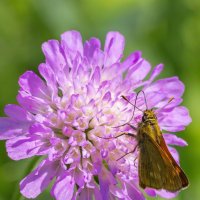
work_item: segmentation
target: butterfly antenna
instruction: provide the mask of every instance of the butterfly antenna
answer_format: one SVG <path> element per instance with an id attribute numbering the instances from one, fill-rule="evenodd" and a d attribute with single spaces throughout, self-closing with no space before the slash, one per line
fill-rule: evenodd
<path id="1" fill-rule="evenodd" d="M 119 135 L 114 137 L 109 137 L 105 138 L 100 136 L 94 135 L 97 137 L 103 139 L 115 139 L 124 135 L 131 135 L 128 133 L 123 133 Z"/>
<path id="2" fill-rule="evenodd" d="M 126 124 L 128 123 L 133 119 L 136 107 L 139 111 L 143 112 L 143 110 L 139 109 L 136 105 L 137 99 L 139 94 L 142 92 L 144 96 L 146 108 L 148 110 L 147 102 L 146 97 L 146 96 L 143 90 L 141 90 L 137 92 L 134 104 L 133 104 L 124 96 L 121 97 L 124 99 L 129 103 L 134 106 L 134 110 L 131 118 Z"/>
<path id="3" fill-rule="evenodd" d="M 138 107 L 129 101 L 126 97 L 122 95 L 121 97 L 129 103 L 135 108 L 137 108 L 139 111 L 144 112 L 142 110 L 138 108 Z M 137 97 L 135 100 L 135 104 L 136 104 Z"/>
<path id="4" fill-rule="evenodd" d="M 156 110 L 157 113 L 161 111 L 162 110 L 176 98 L 172 97 L 171 97 L 166 104 L 162 107 Z"/>
<path id="5" fill-rule="evenodd" d="M 136 94 L 135 103 L 134 104 L 129 101 L 126 97 L 122 95 L 121 97 L 129 103 L 134 107 L 133 113 L 129 121 L 121 125 L 113 127 L 113 128 L 117 128 L 123 126 L 127 124 L 133 119 L 136 107 L 139 111 L 144 112 L 136 106 L 136 102 L 137 102 L 138 95 L 140 92 L 140 91 Z"/>
<path id="6" fill-rule="evenodd" d="M 138 93 L 138 95 L 141 91 L 143 93 L 145 101 L 146 109 L 147 111 L 148 109 L 148 108 L 146 96 L 144 91 L 142 90 L 141 89 Z"/>
<path id="7" fill-rule="evenodd" d="M 171 97 L 168 102 L 167 104 L 171 103 L 175 98 L 173 97 Z"/>

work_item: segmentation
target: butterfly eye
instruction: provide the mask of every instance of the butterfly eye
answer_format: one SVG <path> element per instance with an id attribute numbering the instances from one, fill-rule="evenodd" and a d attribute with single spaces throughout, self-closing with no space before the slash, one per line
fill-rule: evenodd
<path id="1" fill-rule="evenodd" d="M 147 117 L 146 115 L 143 115 L 142 120 L 143 122 L 146 121 Z"/>

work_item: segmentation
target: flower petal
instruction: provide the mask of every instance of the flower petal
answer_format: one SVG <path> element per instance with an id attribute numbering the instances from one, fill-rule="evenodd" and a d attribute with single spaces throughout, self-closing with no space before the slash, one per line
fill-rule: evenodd
<path id="1" fill-rule="evenodd" d="M 29 133 L 27 135 L 21 136 L 16 137 L 9 140 L 6 143 L 7 152 L 10 158 L 12 158 L 14 160 L 18 160 L 31 157 L 35 155 L 44 155 L 48 153 L 51 147 L 50 141 L 52 137 L 52 133 L 51 129 L 45 127 L 39 124 L 33 124 L 29 129 Z"/>
<path id="2" fill-rule="evenodd" d="M 185 107 L 181 106 L 177 107 L 174 107 L 176 108 L 170 110 L 166 110 L 166 112 L 159 113 L 157 116 L 158 118 L 159 124 L 164 130 L 176 132 L 177 131 L 184 130 L 185 126 L 186 126 L 191 122 L 191 118 L 188 111 Z"/>
<path id="3" fill-rule="evenodd" d="M 102 196 L 98 187 L 95 187 L 94 190 L 94 194 L 95 200 L 103 200 L 102 197 Z"/>
<path id="4" fill-rule="evenodd" d="M 90 40 L 85 42 L 84 47 L 84 56 L 86 56 L 86 57 L 89 62 L 93 67 L 102 66 L 103 64 L 104 55 L 100 48 L 101 48 L 101 44 L 99 39 L 95 38 L 91 38 Z"/>
<path id="5" fill-rule="evenodd" d="M 177 78 L 179 77 L 170 77 L 172 78 L 167 78 L 159 80 L 149 86 L 144 89 L 145 94 L 151 93 L 154 92 L 162 93 L 166 95 L 166 97 L 170 98 L 172 97 L 176 98 L 177 97 L 181 97 L 184 91 L 184 86 L 182 82 Z"/>
<path id="6" fill-rule="evenodd" d="M 177 163 L 179 164 L 179 156 L 178 152 L 175 148 L 168 146 L 168 148 L 171 154 Z"/>
<path id="7" fill-rule="evenodd" d="M 32 116 L 30 116 L 26 110 L 21 107 L 17 105 L 11 104 L 9 104 L 5 106 L 4 111 L 6 115 L 13 119 L 24 122 L 28 122 Z"/>
<path id="8" fill-rule="evenodd" d="M 187 142 L 181 138 L 180 138 L 173 134 L 169 134 L 165 133 L 166 134 L 163 134 L 165 140 L 167 144 L 171 145 L 186 146 L 187 146 Z"/>
<path id="9" fill-rule="evenodd" d="M 166 98 L 162 101 L 159 102 L 154 106 L 161 109 L 157 111 L 160 112 L 160 110 L 172 108 L 177 106 L 181 104 L 182 100 L 183 101 L 181 97 L 178 97 L 174 98 L 171 102 L 170 99 L 168 98 Z M 154 93 L 156 97 L 158 93 L 155 94 L 156 93 Z M 170 103 L 168 102 L 170 101 Z"/>
<path id="10" fill-rule="evenodd" d="M 164 198 L 169 199 L 175 198 L 178 194 L 178 192 L 172 193 L 173 192 L 169 192 L 165 190 L 159 190 L 161 191 L 156 191 L 156 193 L 160 196 Z"/>
<path id="11" fill-rule="evenodd" d="M 79 200 L 92 200 L 92 198 L 93 194 L 91 189 L 86 188 L 82 190 L 79 196 Z"/>
<path id="12" fill-rule="evenodd" d="M 58 92 L 57 84 L 55 75 L 53 71 L 48 65 L 43 63 L 44 64 L 40 64 L 38 68 L 40 73 L 44 78 L 46 81 L 48 88 L 52 90 L 51 91 L 54 93 L 51 95 L 55 96 Z"/>
<path id="13" fill-rule="evenodd" d="M 149 62 L 143 59 L 140 59 L 136 64 L 129 68 L 128 72 L 127 70 L 127 76 L 126 74 L 125 80 L 128 80 L 132 82 L 132 84 L 135 84 L 142 80 L 146 77 L 149 72 L 151 68 L 151 66 Z"/>
<path id="14" fill-rule="evenodd" d="M 39 138 L 27 136 L 21 136 L 9 140 L 6 142 L 6 146 L 7 152 L 9 157 L 14 160 L 18 160 L 27 158 L 31 157 L 35 155 L 42 155 L 47 154 L 48 150 L 48 148 L 45 149 L 45 142 L 41 141 L 41 139 Z M 42 146 L 42 150 L 40 150 L 41 148 Z"/>
<path id="15" fill-rule="evenodd" d="M 56 182 L 55 182 L 51 191 L 52 196 L 54 196 L 56 200 L 65 200 L 63 199 L 71 200 L 73 196 L 74 190 L 75 182 L 73 178 L 70 174 L 64 173 L 62 175 L 57 178 Z"/>
<path id="16" fill-rule="evenodd" d="M 123 54 L 124 47 L 125 41 L 124 36 L 117 32 L 109 32 L 106 37 L 106 40 L 104 49 L 105 55 L 104 66 L 107 67 L 108 67 L 117 62 L 119 62 L 119 61 Z"/>
<path id="17" fill-rule="evenodd" d="M 39 98 L 44 98 L 44 99 L 48 98 L 48 93 L 49 93 L 45 84 L 35 73 L 31 71 L 26 71 L 19 79 L 19 84 L 22 89 L 26 92 L 33 96 L 35 96 Z"/>
<path id="18" fill-rule="evenodd" d="M 145 191 L 148 195 L 152 197 L 156 197 L 156 191 L 154 189 L 146 188 Z"/>
<path id="19" fill-rule="evenodd" d="M 100 67 L 97 66 L 95 69 L 93 74 L 92 75 L 91 79 L 91 83 L 98 87 L 99 83 L 100 83 L 101 77 Z"/>
<path id="20" fill-rule="evenodd" d="M 58 170 L 59 163 L 57 162 L 50 162 L 47 160 L 43 160 L 38 167 L 20 182 L 20 190 L 23 196 L 24 196 L 27 198 L 36 198 L 49 184 L 52 180 L 56 174 Z"/>
<path id="21" fill-rule="evenodd" d="M 99 176 L 98 175 L 99 179 L 100 191 L 101 191 L 102 197 L 104 200 L 109 200 L 109 185 L 115 184 L 117 183 L 113 175 L 104 167 L 103 169 L 102 167 L 102 170 Z"/>
<path id="22" fill-rule="evenodd" d="M 82 38 L 79 32 L 72 30 L 73 31 L 68 31 L 62 34 L 61 37 L 61 45 L 64 51 L 66 57 L 70 57 L 73 61 L 76 56 L 78 52 L 82 57 L 83 55 L 83 49 Z"/>
<path id="23" fill-rule="evenodd" d="M 121 68 L 119 63 L 117 63 L 113 64 L 113 65 L 103 69 L 102 77 L 103 81 L 111 80 L 115 78 L 117 78 L 117 80 L 122 80 L 122 75 Z M 115 87 L 117 86 L 115 83 Z"/>
<path id="24" fill-rule="evenodd" d="M 132 184 L 127 184 L 129 183 L 125 184 L 126 185 L 126 189 L 128 193 L 128 195 L 130 198 L 130 199 L 145 200 L 145 198 L 140 190 L 136 188 L 136 186 Z"/>
<path id="25" fill-rule="evenodd" d="M 28 94 L 24 91 L 19 91 L 18 95 L 17 96 L 17 100 L 20 105 L 25 109 L 30 112 L 35 114 L 47 112 L 47 111 L 51 110 L 50 106 L 49 106 L 48 102 L 40 98 L 35 97 Z"/>
<path id="26" fill-rule="evenodd" d="M 128 56 L 125 60 L 125 61 L 122 62 L 121 67 L 123 70 L 126 70 L 130 68 L 137 63 L 138 63 L 139 60 L 141 60 L 141 53 L 140 51 L 136 51 L 134 52 Z"/>
<path id="27" fill-rule="evenodd" d="M 62 50 L 58 41 L 56 40 L 49 40 L 49 41 L 42 44 L 42 49 L 46 59 L 46 63 L 52 68 L 54 72 L 62 70 L 65 65 L 66 65 L 66 61 L 62 52 Z"/>
<path id="28" fill-rule="evenodd" d="M 156 66 L 153 70 L 150 77 L 149 81 L 151 82 L 163 71 L 164 65 L 162 64 L 160 64 Z"/>
<path id="29" fill-rule="evenodd" d="M 146 98 L 148 108 L 153 108 L 157 106 L 164 98 L 165 100 L 166 95 L 165 97 L 165 94 L 161 93 L 157 93 L 153 92 L 152 93 L 148 93 L 146 94 L 145 92 L 145 98 L 144 96 L 143 101 L 144 103 L 145 99 L 146 96 Z M 139 102 L 138 103 L 139 105 Z"/>
<path id="30" fill-rule="evenodd" d="M 17 120 L 4 117 L 3 117 L 1 118 L 0 119 L 0 140 L 3 140 L 12 138 L 16 136 L 18 136 L 25 132 L 28 128 L 30 125 L 30 123 L 28 122 L 17 121 Z"/>

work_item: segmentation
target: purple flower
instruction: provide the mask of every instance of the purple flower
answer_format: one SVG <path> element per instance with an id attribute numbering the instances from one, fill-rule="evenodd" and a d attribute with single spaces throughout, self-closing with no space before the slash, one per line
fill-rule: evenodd
<path id="1" fill-rule="evenodd" d="M 21 194 L 27 198 L 35 198 L 53 181 L 51 193 L 56 200 L 71 199 L 78 199 L 82 200 L 95 198 L 99 200 L 114 199 L 141 200 L 145 199 L 141 190 L 138 185 L 137 152 L 132 153 L 119 160 L 117 159 L 135 148 L 136 142 L 133 138 L 124 136 L 113 139 L 103 139 L 105 138 L 114 137 L 126 130 L 127 126 L 116 127 L 129 121 L 133 112 L 133 107 L 121 98 L 122 94 L 134 102 L 136 95 L 136 89 L 141 88 L 145 93 L 148 107 L 158 109 L 157 117 L 161 129 L 170 132 L 182 131 L 191 121 L 188 111 L 185 107 L 179 105 L 182 101 L 181 97 L 184 91 L 184 84 L 176 77 L 172 77 L 154 81 L 163 69 L 163 65 L 158 65 L 150 72 L 151 66 L 148 61 L 142 58 L 140 52 L 135 52 L 123 61 L 120 61 L 123 55 L 124 43 L 124 38 L 119 32 L 108 32 L 103 51 L 100 42 L 97 38 L 92 38 L 83 44 L 80 33 L 73 31 L 68 31 L 61 35 L 61 41 L 50 40 L 42 45 L 42 49 L 45 56 L 45 63 L 39 64 L 39 70 L 41 77 L 31 71 L 25 72 L 19 79 L 20 88 L 17 98 L 19 105 L 6 105 L 5 110 L 6 117 L 0 118 L 0 139 L 6 140 L 6 146 L 9 157 L 14 160 L 18 160 L 40 155 L 43 159 L 38 167 L 20 182 Z M 188 144 L 173 134 L 163 134 L 167 144 L 184 146 Z M 172 197 L 176 194 L 146 188 L 146 194 L 153 196 L 157 194 L 164 197 Z M 141 94 L 137 101 L 137 105 L 142 111 L 146 109 L 144 98 Z M 137 126 L 137 121 L 141 120 L 142 113 L 136 110 L 134 117 L 131 123 Z M 176 160 L 178 160 L 178 154 L 174 148 L 170 147 L 169 149 Z M 166 104 L 172 96 L 174 99 L 170 104 Z M 150 73 L 150 78 L 145 78 Z"/>

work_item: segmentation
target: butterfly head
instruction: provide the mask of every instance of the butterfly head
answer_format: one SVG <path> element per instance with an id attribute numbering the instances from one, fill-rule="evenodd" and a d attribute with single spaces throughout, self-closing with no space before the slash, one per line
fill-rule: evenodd
<path id="1" fill-rule="evenodd" d="M 145 122 L 149 122 L 147 121 L 152 122 L 157 121 L 157 119 L 156 114 L 155 114 L 153 109 L 148 110 L 148 109 L 144 111 L 143 114 L 142 121 Z"/>

